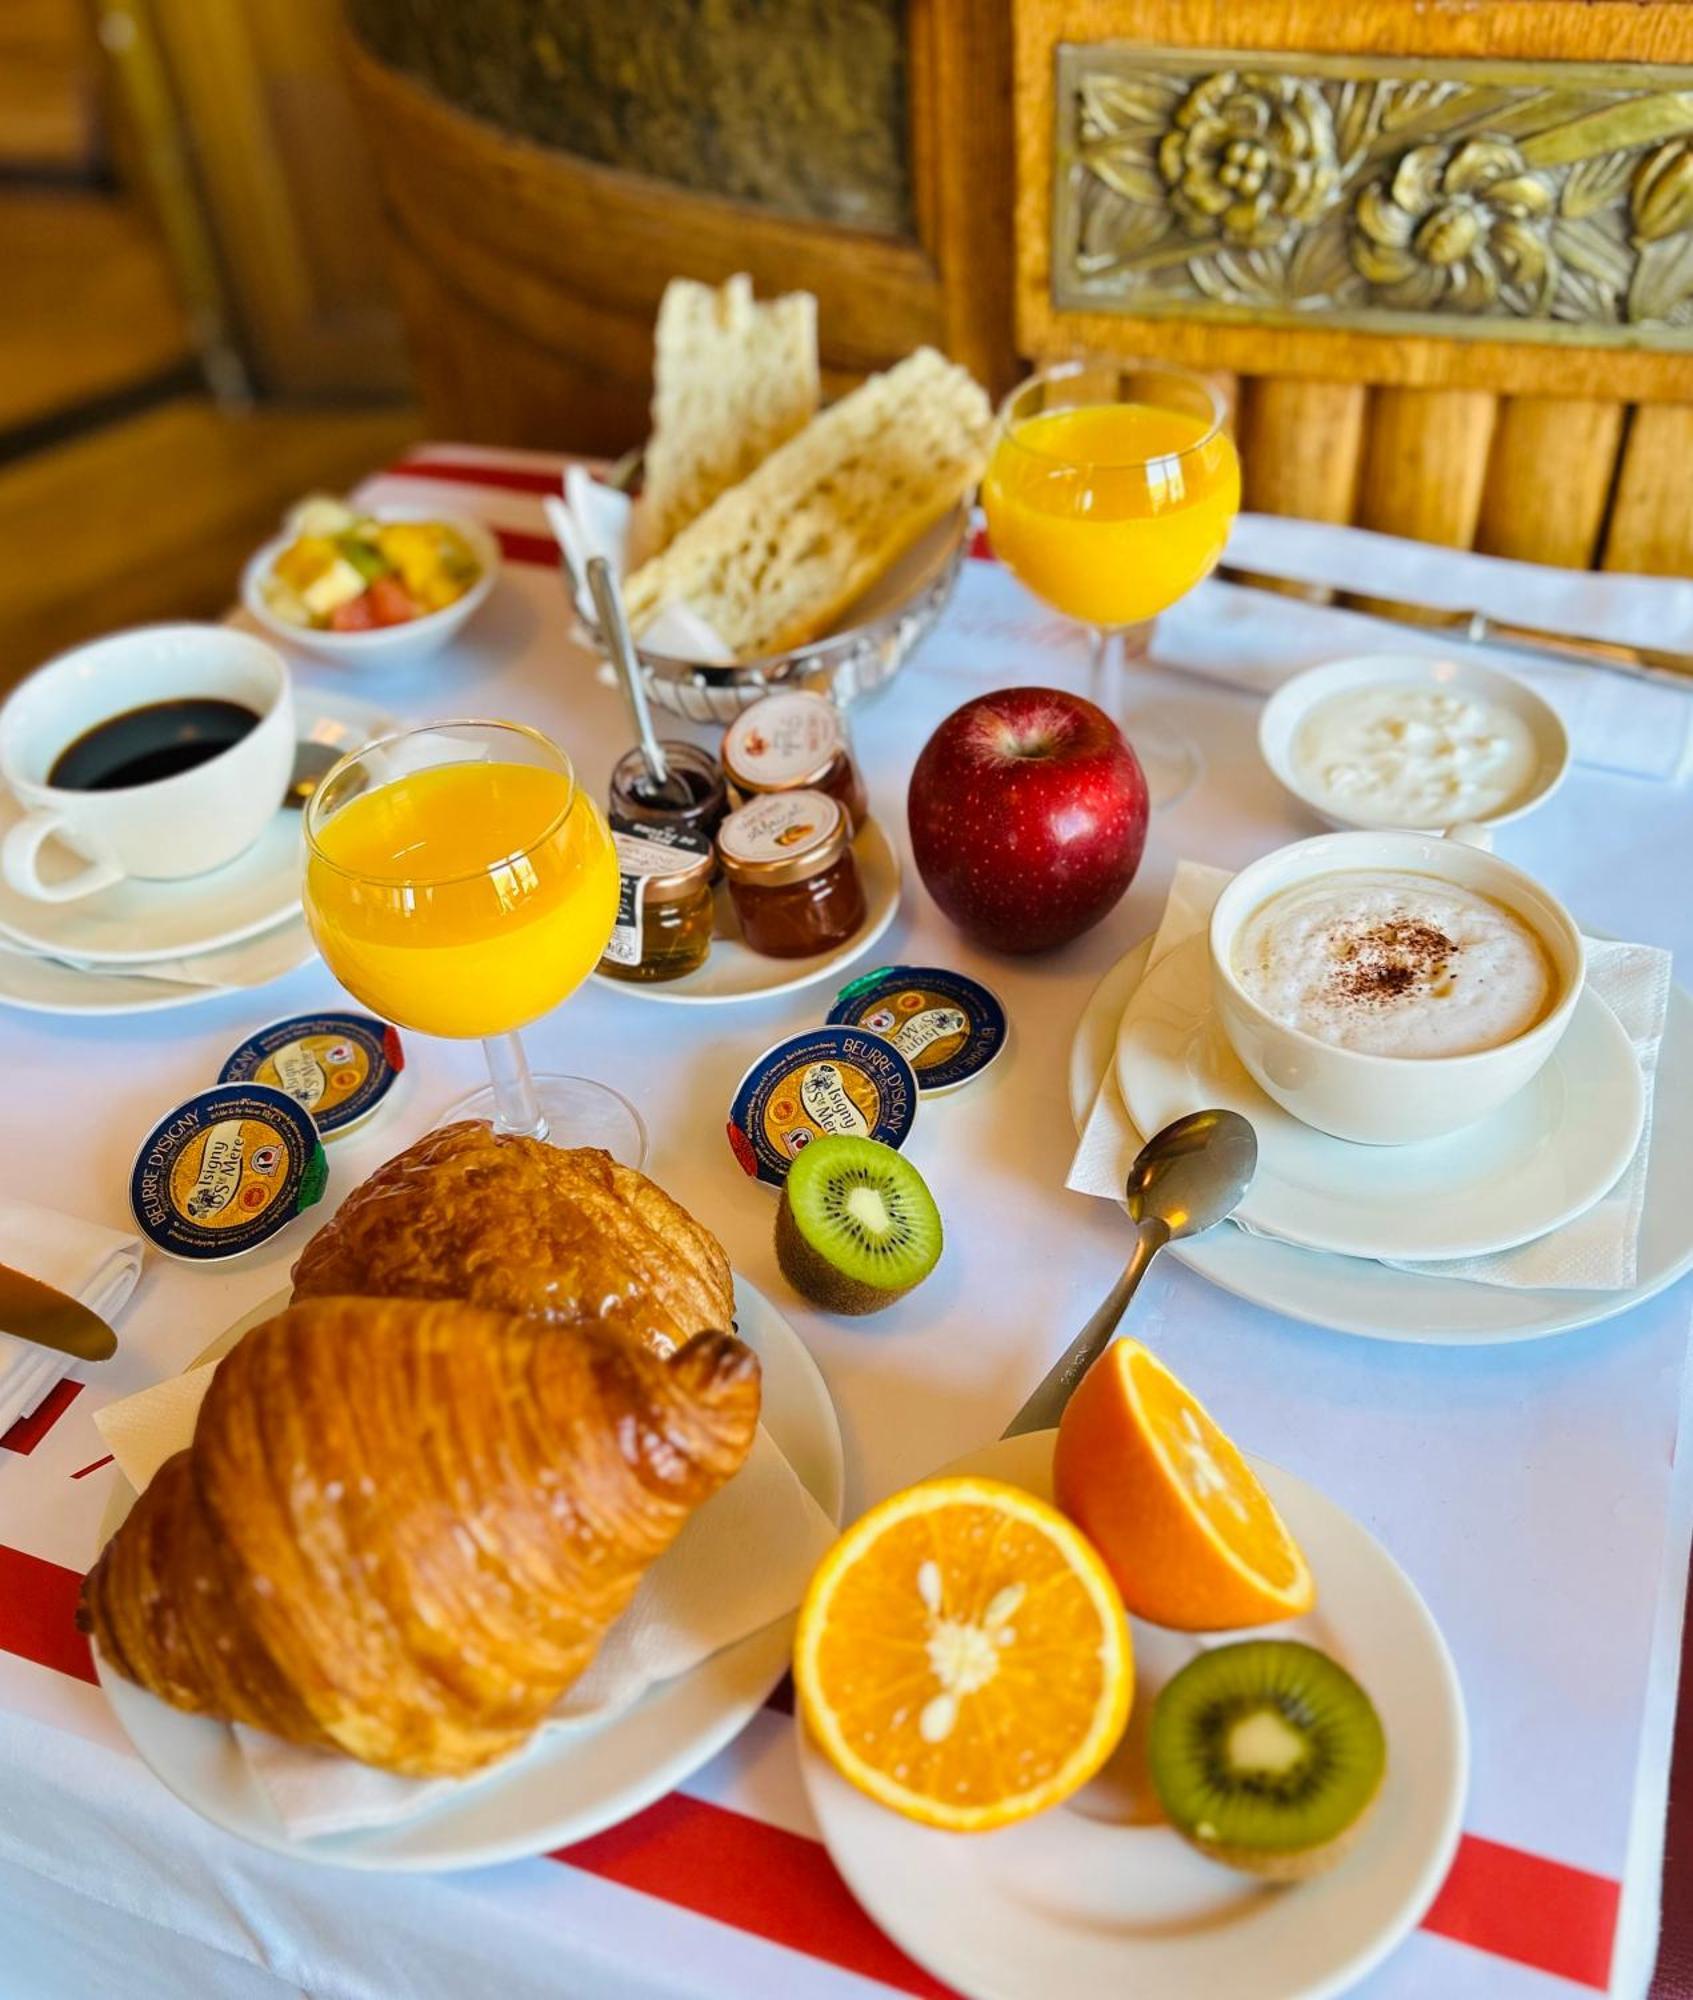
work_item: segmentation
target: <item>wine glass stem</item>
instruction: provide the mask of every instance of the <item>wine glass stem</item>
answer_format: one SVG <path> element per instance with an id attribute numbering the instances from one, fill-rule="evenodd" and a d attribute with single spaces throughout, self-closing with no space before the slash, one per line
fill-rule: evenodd
<path id="1" fill-rule="evenodd" d="M 496 1109 L 495 1128 L 500 1134 L 544 1140 L 548 1137 L 548 1121 L 542 1111 L 519 1033 L 513 1031 L 483 1039 Z"/>
<path id="2" fill-rule="evenodd" d="M 1089 698 L 1115 720 L 1122 707 L 1123 648 L 1121 641 L 1122 628 L 1113 626 L 1094 626 L 1089 631 Z"/>

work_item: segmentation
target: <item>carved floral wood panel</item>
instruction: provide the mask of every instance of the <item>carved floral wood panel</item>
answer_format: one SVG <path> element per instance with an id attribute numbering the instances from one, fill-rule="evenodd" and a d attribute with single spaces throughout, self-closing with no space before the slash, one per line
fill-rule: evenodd
<path id="1" fill-rule="evenodd" d="M 1678 349 L 1693 348 L 1693 70 L 1621 65 L 1498 63 L 1153 50 L 1125 44 L 1064 44 L 1058 49 L 1052 289 L 1058 307 L 1151 315 Z"/>

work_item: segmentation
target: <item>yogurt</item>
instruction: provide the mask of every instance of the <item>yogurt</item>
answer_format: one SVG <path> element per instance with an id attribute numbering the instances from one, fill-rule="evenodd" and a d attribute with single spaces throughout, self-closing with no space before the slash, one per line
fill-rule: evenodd
<path id="1" fill-rule="evenodd" d="M 1534 930 L 1516 913 L 1490 897 L 1435 877 L 1394 870 L 1345 870 L 1298 884 L 1263 903 L 1241 926 L 1233 952 L 1233 971 L 1245 993 L 1278 1022 L 1333 1045 L 1371 1055 L 1419 1058 L 1459 1056 L 1499 1046 L 1532 1029 L 1553 1004 L 1555 979 L 1548 951 Z"/>
<path id="2" fill-rule="evenodd" d="M 1294 733 L 1290 759 L 1298 783 L 1315 804 L 1351 821 L 1414 828 L 1439 828 L 1496 814 L 1521 799 L 1534 783 L 1541 762 L 1537 741 L 1527 722 L 1509 706 L 1479 694 L 1414 683 L 1375 683 L 1341 691 L 1316 704 Z"/>

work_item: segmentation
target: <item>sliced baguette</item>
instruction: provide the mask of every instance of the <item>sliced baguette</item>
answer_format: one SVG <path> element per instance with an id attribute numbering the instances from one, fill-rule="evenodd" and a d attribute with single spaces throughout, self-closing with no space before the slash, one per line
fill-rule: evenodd
<path id="1" fill-rule="evenodd" d="M 829 407 L 684 529 L 664 552 L 635 571 L 625 586 L 631 628 L 639 635 L 665 605 L 684 602 L 714 627 L 738 659 L 750 659 L 815 639 L 917 540 L 967 494 L 984 469 L 993 420 L 986 396 L 967 372 L 926 347 Z"/>
<path id="2" fill-rule="evenodd" d="M 754 302 L 751 279 L 743 273 L 716 289 L 690 280 L 674 279 L 665 289 L 656 324 L 652 427 L 645 455 L 644 492 L 634 514 L 634 546 L 642 556 L 656 554 L 723 492 L 747 476 L 769 453 L 804 428 L 816 412 L 820 395 L 816 298 L 796 292 L 764 303 Z"/>

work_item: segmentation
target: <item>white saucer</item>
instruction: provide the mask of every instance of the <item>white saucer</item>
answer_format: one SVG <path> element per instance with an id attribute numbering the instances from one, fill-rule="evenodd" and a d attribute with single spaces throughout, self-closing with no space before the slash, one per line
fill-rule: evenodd
<path id="1" fill-rule="evenodd" d="M 1331 1871 L 1299 1885 L 1275 1887 L 1207 1861 L 1154 1816 L 1140 1762 L 1146 1721 L 1158 1689 L 1203 1643 L 1133 1622 L 1137 1686 L 1128 1737 L 1103 1774 L 1068 1804 L 1000 1832 L 960 1837 L 902 1820 L 846 1783 L 799 1731 L 802 1775 L 828 1851 L 859 1901 L 912 1958 L 974 2000 L 1192 2000 L 1195 1995 L 1231 2000 L 1315 2000 L 1349 1989 L 1398 1944 L 1424 1914 L 1443 1881 L 1458 1841 L 1468 1768 L 1467 1729 L 1455 1666 L 1426 1605 L 1385 1549 L 1329 1499 L 1276 1466 L 1251 1461 L 1305 1552 L 1319 1583 L 1319 1610 L 1268 1635 L 1302 1638 L 1341 1659 L 1369 1692 L 1387 1732 L 1388 1764 L 1381 1797 L 1352 1850 Z M 1002 1441 L 949 1470 L 1004 1478 L 1048 1498 L 1052 1431 Z"/>
<path id="2" fill-rule="evenodd" d="M 1486 1344 L 1550 1336 L 1603 1321 L 1651 1298 L 1693 1269 L 1693 997 L 1678 985 L 1673 989 L 1659 1061 L 1652 1141 L 1634 1287 L 1616 1290 L 1532 1289 L 1490 1285 L 1405 1271 L 1369 1260 L 1311 1251 L 1227 1226 L 1173 1244 L 1167 1252 L 1207 1279 L 1249 1302 L 1320 1327 L 1368 1338 L 1439 1344 Z M 1116 1049 L 1122 1017 L 1144 973 L 1152 942 L 1148 937 L 1109 970 L 1087 1003 L 1071 1045 L 1068 1095 L 1075 1127 L 1082 1130 Z"/>
<path id="3" fill-rule="evenodd" d="M 150 976 L 120 967 L 91 970 L 6 949 L 0 941 L 0 1005 L 62 1017 L 115 1017 L 145 1014 L 199 1004 L 266 985 L 314 959 L 317 949 L 302 916 L 214 954 L 196 954 L 192 964 L 208 974 L 217 967 L 216 979 L 192 980 Z"/>
<path id="4" fill-rule="evenodd" d="M 1169 953 L 1139 985 L 1124 1015 L 1117 1051 L 1117 1077 L 1129 1112 L 1139 1130 L 1153 1132 L 1186 1113 L 1214 1105 L 1237 1110 L 1253 1122 L 1259 1141 L 1259 1169 L 1236 1214 L 1246 1224 L 1304 1247 L 1361 1257 L 1413 1260 L 1479 1256 L 1527 1242 L 1584 1212 L 1611 1188 L 1634 1156 L 1646 1111 L 1643 1084 L 1631 1044 L 1609 1008 L 1590 990 L 1582 995 L 1562 1042 L 1531 1083 L 1485 1120 L 1449 1137 L 1405 1146 L 1367 1146 L 1330 1137 L 1283 1111 L 1249 1076 L 1230 1046 L 1213 1010 L 1207 939 L 1198 934 Z"/>
<path id="5" fill-rule="evenodd" d="M 97 1675 L 121 1725 L 146 1763 L 173 1793 L 212 1822 L 266 1849 L 331 1866 L 362 1870 L 433 1871 L 488 1865 L 548 1852 L 622 1821 L 672 1789 L 741 1731 L 788 1669 L 794 1620 L 790 1616 L 715 1654 L 691 1671 L 656 1687 L 631 1708 L 602 1722 L 546 1736 L 454 1797 L 399 1825 L 313 1838 L 290 1837 L 234 1743 L 228 1724 L 177 1710 L 110 1670 L 96 1653 Z M 836 1415 L 824 1380 L 797 1334 L 760 1292 L 736 1276 L 738 1334 L 759 1354 L 762 1366 L 762 1421 L 810 1492 L 837 1522 L 844 1502 L 844 1460 Z M 279 1293 L 243 1317 L 191 1365 L 221 1356 L 247 1330 L 287 1304 Z M 103 1544 L 126 1514 L 134 1496 L 120 1478 L 100 1530 Z"/>
<path id="6" fill-rule="evenodd" d="M 181 882 L 125 881 L 78 901 L 51 904 L 20 895 L 0 880 L 0 933 L 36 950 L 90 962 L 115 965 L 189 956 L 252 937 L 300 910 L 302 853 L 301 812 L 279 805 L 276 816 L 252 848 L 221 869 Z M 300 738 L 343 752 L 394 726 L 391 717 L 373 705 L 296 688 Z M 0 838 L 20 810 L 9 794 L 0 793 Z"/>
<path id="7" fill-rule="evenodd" d="M 898 911 L 902 873 L 897 852 L 877 820 L 865 822 L 854 843 L 867 903 L 866 922 L 852 938 L 835 950 L 804 959 L 778 959 L 756 953 L 740 940 L 727 890 L 717 888 L 717 934 L 705 966 L 679 980 L 644 985 L 594 973 L 595 984 L 638 999 L 671 1004 L 726 1004 L 786 994 L 829 978 L 866 953 L 884 935 Z"/>

